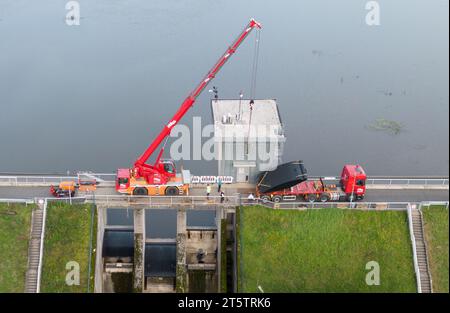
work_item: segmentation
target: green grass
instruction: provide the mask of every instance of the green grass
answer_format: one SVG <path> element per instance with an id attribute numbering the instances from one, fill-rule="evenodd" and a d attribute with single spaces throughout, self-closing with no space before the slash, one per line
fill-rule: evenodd
<path id="1" fill-rule="evenodd" d="M 256 206 L 242 208 L 239 226 L 241 259 L 239 260 L 240 290 L 244 292 L 259 292 L 258 285 L 266 292 L 416 292 L 416 287 L 411 246 L 408 228 L 406 212 L 388 211 L 361 211 L 337 209 L 327 209 L 298 211 L 276 210 Z M 380 267 L 380 285 L 366 285 L 366 263 L 370 261 L 377 261 Z"/>
<path id="2" fill-rule="evenodd" d="M 431 206 L 423 208 L 423 212 L 425 233 L 425 237 L 427 241 L 427 245 L 430 262 L 430 267 L 433 284 L 433 292 L 442 292 L 449 293 L 449 210 L 442 206 Z"/>
<path id="3" fill-rule="evenodd" d="M 29 240 L 31 221 L 31 216 L 33 205 L 14 204 L 10 205 L 0 203 L 0 250 L 1 254 L 0 269 L 0 293 L 11 292 L 24 292 L 26 271 L 27 269 L 27 259 Z"/>
<path id="4" fill-rule="evenodd" d="M 91 204 L 77 204 L 71 205 L 63 203 L 49 203 L 47 210 L 47 215 L 45 237 L 41 287 L 41 292 L 69 292 L 76 293 L 87 292 L 88 288 L 88 265 L 90 261 L 92 265 L 90 280 L 91 280 L 90 291 L 92 292 L 94 288 L 93 282 L 94 272 L 93 260 L 95 259 L 95 252 L 92 253 L 92 259 L 89 259 L 89 242 L 91 226 Z M 80 284 L 70 286 L 66 284 L 66 276 L 70 270 L 66 269 L 66 264 L 71 261 L 78 262 L 80 269 Z M 92 248 L 96 249 L 96 219 L 94 215 L 94 228 Z"/>

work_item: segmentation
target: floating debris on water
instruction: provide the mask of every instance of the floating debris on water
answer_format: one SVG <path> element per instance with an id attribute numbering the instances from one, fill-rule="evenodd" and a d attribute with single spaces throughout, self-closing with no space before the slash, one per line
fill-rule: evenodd
<path id="1" fill-rule="evenodd" d="M 324 56 L 329 57 L 333 57 L 342 56 L 342 52 L 337 52 L 325 51 L 316 49 L 312 49 L 314 50 L 311 50 L 312 55 L 317 56 L 315 57 L 320 57 Z"/>
<path id="2" fill-rule="evenodd" d="M 321 56 L 323 55 L 323 51 L 319 50 L 312 50 L 312 54 L 320 57 Z"/>
<path id="3" fill-rule="evenodd" d="M 386 96 L 393 96 L 393 92 L 388 90 L 378 90 L 377 92 L 382 94 Z"/>
<path id="4" fill-rule="evenodd" d="M 387 132 L 392 135 L 396 135 L 400 133 L 404 128 L 404 126 L 398 122 L 381 118 L 382 119 L 378 119 L 373 123 L 367 126 L 368 129 L 376 131 L 383 131 Z"/>
<path id="5" fill-rule="evenodd" d="M 427 149 L 428 146 L 424 144 L 414 144 L 416 145 L 412 145 L 412 148 L 416 150 L 423 150 Z"/>

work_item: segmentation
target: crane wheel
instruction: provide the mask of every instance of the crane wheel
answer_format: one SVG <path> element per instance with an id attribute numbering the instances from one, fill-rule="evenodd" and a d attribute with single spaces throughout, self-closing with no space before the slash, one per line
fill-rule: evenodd
<path id="1" fill-rule="evenodd" d="M 274 196 L 273 198 L 273 202 L 278 203 L 282 201 L 282 197 L 280 196 Z"/>
<path id="2" fill-rule="evenodd" d="M 327 193 L 323 193 L 322 195 L 321 193 L 320 200 L 321 202 L 325 202 L 329 201 L 330 198 L 328 194 Z"/>
<path id="3" fill-rule="evenodd" d="M 308 194 L 306 198 L 308 202 L 312 203 L 316 201 L 317 199 L 316 195 L 314 194 Z"/>
<path id="4" fill-rule="evenodd" d="M 263 203 L 266 203 L 270 201 L 270 197 L 268 195 L 265 195 L 261 196 L 261 199 Z"/>
<path id="5" fill-rule="evenodd" d="M 146 188 L 142 187 L 138 187 L 133 190 L 133 195 L 141 196 L 145 196 L 148 195 L 148 190 Z"/>
<path id="6" fill-rule="evenodd" d="M 178 188 L 173 186 L 170 186 L 165 189 L 165 195 L 172 196 L 180 195 L 179 194 L 179 190 Z"/>

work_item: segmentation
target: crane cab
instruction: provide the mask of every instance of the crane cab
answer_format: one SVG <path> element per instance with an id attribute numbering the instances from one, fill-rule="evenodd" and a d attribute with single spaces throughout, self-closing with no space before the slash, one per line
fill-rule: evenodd
<path id="1" fill-rule="evenodd" d="M 159 165 L 165 171 L 163 175 L 155 171 L 155 172 L 151 177 L 147 176 L 140 176 L 136 169 L 117 169 L 116 189 L 119 193 L 140 196 L 159 196 L 163 195 L 168 196 L 187 195 L 189 191 L 190 177 L 190 171 L 182 171 L 182 173 L 177 176 L 173 162 L 161 161 L 155 165 L 159 170 Z"/>
<path id="2" fill-rule="evenodd" d="M 164 173 L 166 176 L 171 177 L 175 177 L 176 175 L 176 169 L 174 161 L 170 159 L 162 159 L 158 162 L 157 167 L 159 169 L 160 173 Z"/>
<path id="3" fill-rule="evenodd" d="M 365 194 L 366 188 L 366 183 L 367 177 L 365 172 L 363 168 L 359 165 L 345 165 L 342 171 L 341 176 L 340 183 L 343 190 L 348 196 L 353 195 L 358 199 L 363 199 Z"/>

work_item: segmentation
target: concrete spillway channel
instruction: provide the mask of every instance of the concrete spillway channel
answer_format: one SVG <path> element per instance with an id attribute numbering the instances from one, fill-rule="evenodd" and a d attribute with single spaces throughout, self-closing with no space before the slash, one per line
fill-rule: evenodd
<path id="1" fill-rule="evenodd" d="M 98 235 L 98 243 L 102 250 L 101 256 L 97 257 L 96 280 L 101 286 L 96 286 L 96 292 L 217 292 L 221 291 L 219 282 L 221 270 L 222 254 L 220 233 L 222 221 L 226 220 L 228 208 L 213 205 L 209 207 L 190 205 L 185 207 L 167 208 L 137 207 L 112 207 L 99 206 Z"/>

